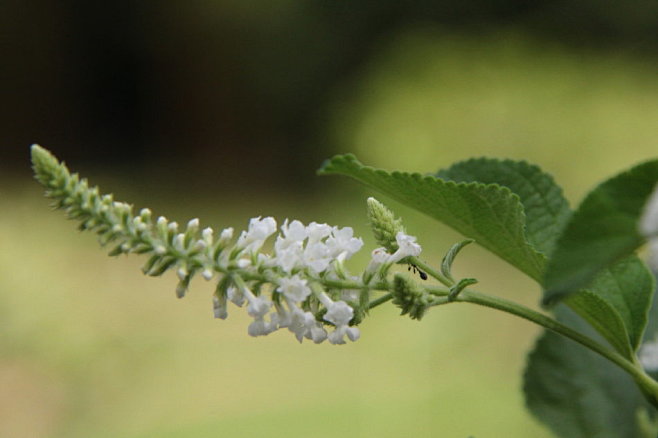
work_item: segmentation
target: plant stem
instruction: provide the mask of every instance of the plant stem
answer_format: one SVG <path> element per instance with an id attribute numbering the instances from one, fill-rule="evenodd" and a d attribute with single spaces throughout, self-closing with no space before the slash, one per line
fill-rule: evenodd
<path id="1" fill-rule="evenodd" d="M 465 302 L 496 309 L 508 313 L 512 314 L 535 323 L 545 328 L 568 338 L 597 353 L 615 364 L 632 376 L 642 390 L 649 402 L 658 408 L 658 383 L 645 373 L 637 361 L 628 359 L 615 351 L 608 348 L 594 340 L 548 316 L 514 302 L 498 297 L 492 296 L 466 288 L 453 302 Z M 430 292 L 436 295 L 443 296 L 448 294 L 446 290 L 432 288 Z"/>
<path id="2" fill-rule="evenodd" d="M 390 293 L 387 294 L 382 296 L 370 302 L 367 309 L 371 309 L 391 300 L 394 296 Z"/>
<path id="3" fill-rule="evenodd" d="M 421 260 L 417 257 L 408 257 L 409 261 L 417 267 L 428 274 L 433 277 L 446 286 L 449 287 L 454 286 L 455 282 L 449 279 L 439 272 Z"/>

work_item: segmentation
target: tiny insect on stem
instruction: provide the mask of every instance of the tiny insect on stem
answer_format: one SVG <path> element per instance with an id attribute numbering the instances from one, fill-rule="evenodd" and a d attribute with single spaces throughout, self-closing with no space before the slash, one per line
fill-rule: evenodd
<path id="1" fill-rule="evenodd" d="M 428 275 L 414 264 L 412 263 L 410 263 L 408 267 L 408 271 L 412 270 L 413 267 L 413 271 L 415 275 L 417 272 L 419 276 L 422 280 L 426 280 L 428 279 Z"/>

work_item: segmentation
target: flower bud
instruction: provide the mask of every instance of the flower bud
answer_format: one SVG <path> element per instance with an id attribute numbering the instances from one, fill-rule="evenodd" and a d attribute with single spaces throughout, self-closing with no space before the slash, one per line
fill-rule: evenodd
<path id="1" fill-rule="evenodd" d="M 394 253 L 398 248 L 396 240 L 396 235 L 400 232 L 405 232 L 401 219 L 396 219 L 392 211 L 374 198 L 371 197 L 367 199 L 367 212 L 370 224 L 376 241 L 390 253 Z"/>

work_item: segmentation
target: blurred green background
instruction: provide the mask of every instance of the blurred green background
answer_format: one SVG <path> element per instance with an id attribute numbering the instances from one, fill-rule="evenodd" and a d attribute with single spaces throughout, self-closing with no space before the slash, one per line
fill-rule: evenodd
<path id="1" fill-rule="evenodd" d="M 539 331 L 528 323 L 490 310 L 455 305 L 434 309 L 419 323 L 402 317 L 390 306 L 379 307 L 362 326 L 362 339 L 347 346 L 297 344 L 288 332 L 250 339 L 245 312 L 235 308 L 226 322 L 212 319 L 211 285 L 197 279 L 185 300 L 175 300 L 173 275 L 155 279 L 142 276 L 139 257 L 108 258 L 90 235 L 77 233 L 60 212 L 51 212 L 29 170 L 28 145 L 37 141 L 117 198 L 182 222 L 197 215 L 204 226 L 244 228 L 251 216 L 270 215 L 354 227 L 368 248 L 351 262 L 354 272 L 364 267 L 374 243 L 365 222 L 365 198 L 372 193 L 349 181 L 313 175 L 323 159 L 340 152 L 354 152 L 365 164 L 427 173 L 461 159 L 482 155 L 523 159 L 539 164 L 562 184 L 573 204 L 597 181 L 640 160 L 658 155 L 658 6 L 653 2 L 576 2 L 466 1 L 356 2 L 347 0 L 138 2 L 30 1 L 11 0 L 0 3 L 3 66 L 0 70 L 0 386 L 0 437 L 114 437 L 145 438 L 289 436 L 422 437 L 551 437 L 524 409 L 520 383 L 525 357 Z M 469 247 L 456 263 L 458 274 L 479 277 L 481 289 L 536 307 L 540 291 L 534 284 L 483 250 Z M 424 258 L 435 263 L 460 235 L 391 201 L 424 248 Z"/>

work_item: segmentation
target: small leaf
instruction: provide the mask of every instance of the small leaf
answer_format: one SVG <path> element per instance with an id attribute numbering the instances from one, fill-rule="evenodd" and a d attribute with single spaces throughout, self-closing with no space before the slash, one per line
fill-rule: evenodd
<path id="1" fill-rule="evenodd" d="M 442 260 L 441 267 L 441 273 L 447 278 L 452 281 L 454 280 L 451 274 L 451 270 L 452 264 L 455 258 L 462 248 L 475 241 L 472 239 L 467 239 L 460 242 L 453 244 Z"/>
<path id="2" fill-rule="evenodd" d="M 621 354 L 627 358 L 633 358 L 633 349 L 630 344 L 629 336 L 624 321 L 617 310 L 601 297 L 594 293 L 586 289 L 568 297 L 564 302 L 574 311 L 583 318 L 598 332 Z"/>
<path id="3" fill-rule="evenodd" d="M 642 436 L 637 420 L 637 414 L 643 410 L 655 411 L 646 401 L 630 376 L 606 359 L 559 335 L 546 331 L 541 337 L 529 357 L 524 377 L 524 389 L 527 407 L 537 418 L 548 426 L 559 436 L 565 438 L 637 438 Z M 583 321 L 561 305 L 555 310 L 560 320 L 575 329 L 593 335 Z"/>
<path id="4" fill-rule="evenodd" d="M 658 181 L 658 160 L 653 160 L 639 165 L 604 182 L 590 192 L 572 216 L 559 239 L 556 248 L 550 256 L 544 279 L 544 304 L 549 305 L 554 303 L 577 290 L 587 286 L 602 269 L 627 255 L 631 254 L 645 241 L 638 231 L 638 223 L 645 204 Z"/>
<path id="5" fill-rule="evenodd" d="M 496 254 L 534 279 L 538 280 L 542 277 L 545 257 L 532 246 L 525 236 L 525 217 L 519 197 L 507 188 L 497 184 L 486 184 L 478 182 L 454 182 L 431 176 L 424 176 L 417 173 L 389 172 L 362 165 L 352 154 L 336 156 L 325 162 L 318 173 L 323 175 L 330 174 L 340 174 L 352 177 L 400 202 L 428 215 L 450 226 Z"/>
<path id="6" fill-rule="evenodd" d="M 474 284 L 478 283 L 478 280 L 473 278 L 465 278 L 460 280 L 457 284 L 451 287 L 448 297 L 449 301 L 455 300 L 459 294 L 467 287 Z"/>

